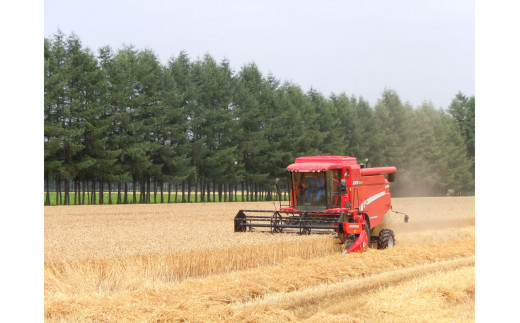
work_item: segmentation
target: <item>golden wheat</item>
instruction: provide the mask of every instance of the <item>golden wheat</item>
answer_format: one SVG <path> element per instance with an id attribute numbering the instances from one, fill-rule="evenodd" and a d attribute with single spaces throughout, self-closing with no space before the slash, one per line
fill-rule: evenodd
<path id="1" fill-rule="evenodd" d="M 405 310 L 410 308 L 409 301 L 426 303 L 432 299 L 431 294 L 444 296 L 445 304 L 449 307 L 450 303 L 461 302 L 466 303 L 459 313 L 451 313 L 451 318 L 465 315 L 472 316 L 473 312 L 465 313 L 467 306 L 474 298 L 474 257 L 468 257 L 405 268 L 364 277 L 349 279 L 335 283 L 318 285 L 286 293 L 273 293 L 261 298 L 233 306 L 233 319 L 244 318 L 251 313 L 261 312 L 261 308 L 267 308 L 288 314 L 291 320 L 329 321 L 331 319 L 343 319 L 355 317 L 360 321 L 399 321 L 398 317 L 385 313 L 396 313 L 395 308 L 399 308 L 398 314 L 409 317 Z M 418 307 L 412 307 L 415 312 Z M 411 321 L 418 321 L 417 318 Z"/>
<path id="2" fill-rule="evenodd" d="M 389 285 L 385 284 L 381 288 L 351 295 L 349 297 L 337 298 L 332 302 L 320 306 L 313 311 L 299 312 L 292 310 L 296 315 L 298 321 L 302 321 L 302 318 L 311 315 L 306 321 L 313 322 L 343 322 L 348 318 L 357 322 L 474 322 L 475 270 L 474 264 L 472 265 L 443 269 L 415 277 L 410 280 L 404 280 L 396 284 Z"/>
<path id="3" fill-rule="evenodd" d="M 87 320 L 91 318 L 89 310 L 96 313 L 95 320 L 101 320 L 111 317 L 118 321 L 132 317 L 140 321 L 152 319 L 159 314 L 168 320 L 204 321 L 209 316 L 217 319 L 222 315 L 233 316 L 231 305 L 247 302 L 273 293 L 290 292 L 321 284 L 327 284 L 379 274 L 391 271 L 402 271 L 419 264 L 426 264 L 474 256 L 474 247 L 472 238 L 458 240 L 454 247 L 451 241 L 422 246 L 406 247 L 397 246 L 390 250 L 381 251 L 371 250 L 367 253 L 342 256 L 338 254 L 304 260 L 299 258 L 289 258 L 276 265 L 210 276 L 203 278 L 190 278 L 176 284 L 160 283 L 145 285 L 132 290 L 114 291 L 101 289 L 95 292 L 55 293 L 45 302 L 45 311 L 47 319 L 60 319 L 79 318 Z M 114 273 L 115 277 L 122 273 Z"/>
<path id="4" fill-rule="evenodd" d="M 209 316 L 214 320 L 242 320 L 246 312 L 235 306 L 278 292 L 293 292 L 323 284 L 329 284 L 381 274 L 415 266 L 467 258 L 474 255 L 474 198 L 423 198 L 419 199 L 393 199 L 394 209 L 410 214 L 410 223 L 403 224 L 401 215 L 387 215 L 385 224 L 395 230 L 397 243 L 395 249 L 340 256 L 341 247 L 331 236 L 302 236 L 287 234 L 275 235 L 256 232 L 233 233 L 233 218 L 238 209 L 273 209 L 273 203 L 242 203 L 56 207 L 45 207 L 45 318 L 49 321 L 122 321 L 133 320 L 146 321 L 175 320 L 205 321 Z M 247 316 L 254 321 L 267 321 L 292 320 L 299 314 L 280 307 L 266 312 L 261 306 L 249 308 Z"/>

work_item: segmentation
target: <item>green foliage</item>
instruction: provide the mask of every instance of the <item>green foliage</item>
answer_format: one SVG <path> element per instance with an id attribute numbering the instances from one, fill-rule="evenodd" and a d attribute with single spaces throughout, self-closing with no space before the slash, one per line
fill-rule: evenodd
<path id="1" fill-rule="evenodd" d="M 459 131 L 463 138 L 467 157 L 471 161 L 470 170 L 474 179 L 475 173 L 475 96 L 467 97 L 460 92 L 458 92 L 456 96 L 452 101 L 448 109 L 448 112 L 457 123 Z M 474 186 L 473 182 L 470 186 Z"/>
<path id="2" fill-rule="evenodd" d="M 475 98 L 457 93 L 447 112 L 435 109 L 428 101 L 416 108 L 402 102 L 397 93 L 390 89 L 383 91 L 375 107 L 371 107 L 365 99 L 342 94 L 325 97 L 313 88 L 305 94 L 298 85 L 287 82 L 282 83 L 272 75 L 263 76 L 254 63 L 248 64 L 235 73 L 226 59 L 219 63 L 208 54 L 192 62 L 184 51 L 163 66 L 152 50 L 138 50 L 131 46 L 125 46 L 115 52 L 109 47 L 101 47 L 96 58 L 80 41 L 76 35 L 66 36 L 58 30 L 53 39 L 44 39 L 44 174 L 46 186 L 45 204 L 102 203 L 153 203 L 154 189 L 170 187 L 178 188 L 177 201 L 202 201 L 201 195 L 184 195 L 186 189 L 204 190 L 205 200 L 213 199 L 208 190 L 219 191 L 219 198 L 228 189 L 247 190 L 246 201 L 260 188 L 268 193 L 255 198 L 271 198 L 274 177 L 285 177 L 285 169 L 296 157 L 306 155 L 350 155 L 362 162 L 368 157 L 370 166 L 397 166 L 398 174 L 391 191 L 396 195 L 423 195 L 474 194 L 475 137 L 474 112 Z M 98 186 L 86 194 L 90 198 L 78 198 L 80 183 L 83 191 L 86 183 Z M 117 199 L 118 193 L 107 194 L 103 191 L 116 187 L 125 198 Z M 132 187 L 132 192 L 122 192 L 126 186 Z"/>

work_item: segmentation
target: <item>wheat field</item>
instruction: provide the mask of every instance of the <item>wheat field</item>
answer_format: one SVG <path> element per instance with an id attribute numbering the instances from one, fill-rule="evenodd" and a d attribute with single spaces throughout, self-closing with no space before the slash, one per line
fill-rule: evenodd
<path id="1" fill-rule="evenodd" d="M 44 292 L 45 322 L 187 321 L 192 322 L 222 321 L 259 322 L 303 321 L 314 322 L 358 322 L 371 321 L 394 322 L 461 322 L 474 321 L 475 264 L 475 197 L 443 197 L 437 198 L 393 198 L 393 208 L 410 215 L 410 223 L 403 223 L 403 216 L 388 212 L 383 225 L 395 230 L 396 246 L 388 250 L 369 249 L 366 253 L 341 256 L 342 247 L 332 235 L 273 234 L 260 232 L 233 233 L 233 218 L 239 209 L 273 209 L 278 206 L 268 202 L 45 207 L 44 236 Z"/>

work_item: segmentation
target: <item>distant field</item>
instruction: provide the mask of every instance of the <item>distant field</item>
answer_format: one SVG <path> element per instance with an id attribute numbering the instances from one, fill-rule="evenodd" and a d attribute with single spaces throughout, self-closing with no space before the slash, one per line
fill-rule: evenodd
<path id="1" fill-rule="evenodd" d="M 403 223 L 401 215 L 388 213 L 384 225 L 395 230 L 397 245 L 391 250 L 369 249 L 367 253 L 341 256 L 341 247 L 333 236 L 304 236 L 255 232 L 233 233 L 233 217 L 239 209 L 274 209 L 273 202 L 86 206 L 45 207 L 45 320 L 49 322 L 60 321 L 273 321 L 349 322 L 366 321 L 386 322 L 433 321 L 465 322 L 474 320 L 475 266 L 474 197 L 446 197 L 442 198 L 393 198 L 394 209 L 410 214 L 410 223 Z"/>

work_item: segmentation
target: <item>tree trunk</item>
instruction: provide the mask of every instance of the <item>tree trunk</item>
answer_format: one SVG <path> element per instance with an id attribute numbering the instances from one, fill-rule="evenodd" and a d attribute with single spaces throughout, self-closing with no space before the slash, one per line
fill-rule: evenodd
<path id="1" fill-rule="evenodd" d="M 216 199 L 216 181 L 217 180 L 213 179 L 213 200 L 215 203 Z"/>
<path id="2" fill-rule="evenodd" d="M 173 202 L 177 203 L 178 191 L 178 184 L 175 184 L 175 201 Z"/>
<path id="3" fill-rule="evenodd" d="M 161 201 L 159 202 L 164 203 L 164 188 L 163 190 L 164 183 L 162 182 L 160 182 L 160 189 Z"/>
<path id="4" fill-rule="evenodd" d="M 222 202 L 222 183 L 219 183 L 218 186 L 218 196 L 219 202 Z"/>
<path id="5" fill-rule="evenodd" d="M 63 198 L 61 192 L 61 177 L 58 182 L 57 189 L 57 198 L 59 198 L 59 203 L 58 201 L 57 205 L 62 205 L 63 203 Z"/>
<path id="6" fill-rule="evenodd" d="M 76 205 L 80 205 L 81 190 L 80 183 L 79 179 L 76 179 L 75 186 L 76 193 L 75 194 L 75 203 Z M 77 195 L 77 199 L 76 201 L 76 197 Z"/>
<path id="7" fill-rule="evenodd" d="M 46 175 L 46 180 L 45 178 L 46 185 L 45 183 L 46 189 L 46 194 L 45 201 L 45 205 L 49 206 L 50 204 L 50 190 L 49 177 L 50 176 Z"/>
<path id="8" fill-rule="evenodd" d="M 224 195 L 223 199 L 225 203 L 226 202 L 228 201 L 228 190 L 229 192 L 228 187 L 229 187 L 228 184 L 224 183 L 223 186 L 223 197 Z"/>
<path id="9" fill-rule="evenodd" d="M 157 178 L 154 178 L 153 181 L 153 202 L 156 203 L 157 203 Z"/>
<path id="10" fill-rule="evenodd" d="M 141 176 L 140 190 L 140 194 L 139 203 L 145 203 L 146 195 L 146 188 L 144 176 Z"/>
<path id="11" fill-rule="evenodd" d="M 136 188 L 136 180 L 134 176 L 133 183 L 133 202 L 134 204 L 137 203 Z"/>
<path id="12" fill-rule="evenodd" d="M 168 182 L 168 203 L 171 203 L 171 184 L 172 183 Z"/>
<path id="13" fill-rule="evenodd" d="M 91 198 L 92 200 L 91 204 L 94 205 L 96 204 L 96 182 L 94 178 L 93 178 L 91 182 L 92 184 L 92 194 Z"/>
<path id="14" fill-rule="evenodd" d="M 144 178 L 140 178 L 138 185 L 138 190 L 140 194 L 139 196 L 139 200 L 138 202 L 139 204 L 144 203 L 144 199 L 146 196 L 146 194 L 144 190 L 146 189 L 144 180 L 142 179 Z"/>
<path id="15" fill-rule="evenodd" d="M 147 179 L 147 197 L 146 199 L 147 203 L 151 203 L 151 176 L 148 176 Z"/>
<path id="16" fill-rule="evenodd" d="M 124 204 L 127 204 L 128 202 L 128 184 L 125 180 L 124 187 Z"/>
<path id="17" fill-rule="evenodd" d="M 195 191 L 194 189 L 195 203 L 199 202 L 198 201 L 198 185 L 199 181 L 197 179 L 195 182 Z"/>
<path id="18" fill-rule="evenodd" d="M 111 205 L 112 203 L 112 182 L 110 181 L 108 181 L 108 204 Z"/>
<path id="19" fill-rule="evenodd" d="M 59 205 L 60 205 L 59 202 L 60 204 L 59 194 L 60 190 L 59 192 L 59 176 L 58 179 L 55 180 L 55 189 L 56 195 L 55 200 L 56 198 L 56 203 L 54 204 Z"/>
<path id="20" fill-rule="evenodd" d="M 67 179 L 65 183 L 65 199 L 66 205 L 71 205 L 71 180 L 69 179 Z"/>
<path id="21" fill-rule="evenodd" d="M 117 200 L 117 204 L 121 204 L 121 183 L 118 179 L 118 187 Z"/>
<path id="22" fill-rule="evenodd" d="M 62 196 L 62 205 L 68 205 L 67 195 L 68 191 L 68 180 L 64 180 L 63 183 L 64 181 L 64 194 Z"/>
<path id="23" fill-rule="evenodd" d="M 102 205 L 104 204 L 104 182 L 103 178 L 100 178 L 99 183 L 99 204 Z"/>
<path id="24" fill-rule="evenodd" d="M 70 203 L 73 203 L 73 205 L 77 205 L 77 200 L 76 202 L 77 194 L 77 186 L 76 181 L 74 178 L 71 182 L 72 184 L 72 188 L 71 188 L 73 192 L 74 198 L 73 196 L 73 201 Z"/>
<path id="25" fill-rule="evenodd" d="M 210 194 L 210 184 L 209 180 L 206 184 L 206 190 L 207 202 L 210 202 L 211 201 Z"/>
<path id="26" fill-rule="evenodd" d="M 187 182 L 187 198 L 189 204 L 191 201 L 191 190 L 192 182 L 191 177 L 188 177 Z"/>
<path id="27" fill-rule="evenodd" d="M 242 182 L 241 187 L 241 201 L 244 202 L 245 192 L 245 182 Z M 247 200 L 248 200 L 247 196 L 246 199 Z"/>
<path id="28" fill-rule="evenodd" d="M 83 189 L 82 196 L 82 200 L 81 204 L 84 205 L 85 205 L 85 201 L 86 185 L 86 181 L 87 180 L 83 179 L 82 184 L 82 191 Z"/>
<path id="29" fill-rule="evenodd" d="M 183 180 L 181 189 L 182 195 L 182 203 L 185 203 L 186 202 L 185 193 L 185 180 L 184 182 Z"/>
<path id="30" fill-rule="evenodd" d="M 81 187 L 81 181 L 79 178 L 77 181 L 77 187 L 78 201 L 78 205 L 81 205 L 81 196 L 82 192 Z"/>
<path id="31" fill-rule="evenodd" d="M 201 199 L 200 197 L 201 202 L 205 202 L 205 183 L 203 179 L 201 177 L 200 181 L 201 191 Z"/>
<path id="32" fill-rule="evenodd" d="M 229 201 L 229 184 L 225 183 L 224 186 L 224 201 L 227 202 Z"/>

